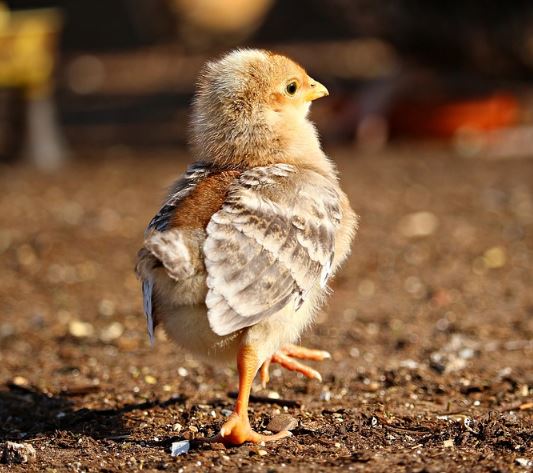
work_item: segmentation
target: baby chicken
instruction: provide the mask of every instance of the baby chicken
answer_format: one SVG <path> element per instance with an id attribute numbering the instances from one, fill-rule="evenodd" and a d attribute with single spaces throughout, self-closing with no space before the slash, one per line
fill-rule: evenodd
<path id="1" fill-rule="evenodd" d="M 295 358 L 319 360 L 329 356 L 327 352 L 292 346 L 323 302 L 328 291 L 327 283 L 348 255 L 357 224 L 357 218 L 339 186 L 335 167 L 321 149 L 315 128 L 307 117 L 311 101 L 329 94 L 326 88 L 308 76 L 301 67 L 286 57 L 263 50 L 237 50 L 205 66 L 198 83 L 192 114 L 192 149 L 196 161 L 175 184 L 161 209 L 148 225 L 143 246 L 138 255 L 137 272 L 141 280 L 149 334 L 152 340 L 155 326 L 160 322 L 171 339 L 198 356 L 212 362 L 236 362 L 239 376 L 239 392 L 234 411 L 215 438 L 226 444 L 275 440 L 291 435 L 287 430 L 270 436 L 254 432 L 250 426 L 247 410 L 252 381 L 260 368 L 262 382 L 268 381 L 268 363 L 274 362 L 320 380 L 319 373 L 298 362 Z"/>

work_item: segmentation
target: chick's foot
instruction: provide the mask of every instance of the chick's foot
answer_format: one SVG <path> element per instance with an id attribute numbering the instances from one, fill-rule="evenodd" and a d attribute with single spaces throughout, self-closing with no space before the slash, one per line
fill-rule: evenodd
<path id="1" fill-rule="evenodd" d="M 251 427 L 247 415 L 238 414 L 238 413 L 234 411 L 222 427 L 219 434 L 211 440 L 216 442 L 220 442 L 226 445 L 240 445 L 246 442 L 258 443 L 278 440 L 293 435 L 288 431 L 284 431 L 271 435 L 265 435 L 255 432 Z"/>
<path id="2" fill-rule="evenodd" d="M 219 434 L 211 440 L 223 443 L 226 445 L 240 445 L 247 441 L 257 443 L 277 440 L 293 435 L 288 431 L 282 431 L 273 435 L 263 435 L 253 431 L 250 425 L 247 412 L 248 408 L 251 386 L 259 365 L 256 349 L 250 345 L 245 345 L 240 348 L 237 357 L 237 365 L 239 376 L 239 390 L 234 411 L 222 427 Z"/>
<path id="3" fill-rule="evenodd" d="M 316 361 L 321 361 L 325 359 L 331 358 L 330 353 L 326 351 L 310 349 L 294 345 L 287 345 L 277 352 L 268 360 L 264 362 L 260 369 L 260 377 L 262 386 L 265 387 L 269 380 L 269 368 L 271 363 L 276 363 L 289 370 L 298 372 L 309 378 L 323 381 L 319 372 L 296 360 L 300 359 Z"/>

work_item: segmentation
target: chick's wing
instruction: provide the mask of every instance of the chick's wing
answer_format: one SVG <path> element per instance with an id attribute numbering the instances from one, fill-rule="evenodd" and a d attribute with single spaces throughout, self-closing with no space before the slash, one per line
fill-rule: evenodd
<path id="1" fill-rule="evenodd" d="M 147 322 L 148 333 L 153 344 L 154 329 L 157 324 L 157 315 L 154 309 L 154 281 L 153 272 L 155 268 L 162 265 L 170 277 L 179 280 L 192 276 L 198 269 L 198 263 L 201 259 L 199 248 L 200 244 L 194 244 L 195 239 L 203 241 L 204 235 L 204 230 L 172 228 L 173 219 L 179 206 L 196 190 L 199 184 L 213 172 L 212 166 L 207 163 L 200 162 L 191 165 L 181 179 L 176 182 L 163 206 L 150 222 L 146 230 L 143 248 L 139 251 L 136 269 L 137 274 L 141 280 L 144 306 Z"/>
<path id="2" fill-rule="evenodd" d="M 213 215 L 207 227 L 207 236 L 204 246 L 205 266 L 208 274 L 207 278 L 208 294 L 206 300 L 210 325 L 216 334 L 225 335 L 251 325 L 279 311 L 289 303 L 293 303 L 297 311 L 309 291 L 316 284 L 325 286 L 330 272 L 335 242 L 335 233 L 341 218 L 339 196 L 333 183 L 314 171 L 298 169 L 290 165 L 278 164 L 264 167 L 257 167 L 242 173 L 230 186 L 223 207 Z"/>

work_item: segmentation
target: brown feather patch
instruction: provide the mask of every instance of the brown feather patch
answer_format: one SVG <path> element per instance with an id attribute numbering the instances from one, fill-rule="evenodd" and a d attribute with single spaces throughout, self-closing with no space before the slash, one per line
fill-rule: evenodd
<path id="1" fill-rule="evenodd" d="M 222 206 L 226 197 L 228 189 L 231 183 L 240 175 L 241 171 L 235 170 L 226 170 L 220 172 L 211 174 L 198 183 L 195 188 L 176 208 L 170 223 L 169 228 L 178 228 L 191 229 L 206 228 L 213 214 L 217 212 Z"/>

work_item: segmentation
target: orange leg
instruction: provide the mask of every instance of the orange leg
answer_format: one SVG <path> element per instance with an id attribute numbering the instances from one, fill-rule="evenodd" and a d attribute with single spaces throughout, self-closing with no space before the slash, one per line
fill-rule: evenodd
<path id="1" fill-rule="evenodd" d="M 247 441 L 257 443 L 281 439 L 293 435 L 288 431 L 282 431 L 274 435 L 263 435 L 253 431 L 250 425 L 248 415 L 248 406 L 251 386 L 259 365 L 259 362 L 255 350 L 250 346 L 243 346 L 240 350 L 237 357 L 237 363 L 239 378 L 239 391 L 234 411 L 222 427 L 218 435 L 213 440 L 229 445 L 239 445 Z"/>
<path id="2" fill-rule="evenodd" d="M 319 372 L 296 360 L 300 359 L 316 361 L 321 361 L 332 356 L 326 351 L 309 349 L 293 345 L 287 345 L 272 355 L 271 359 L 264 362 L 260 369 L 260 375 L 262 386 L 265 387 L 269 380 L 269 367 L 272 362 L 277 363 L 289 370 L 299 372 L 308 378 L 315 379 L 322 381 L 322 378 Z"/>

